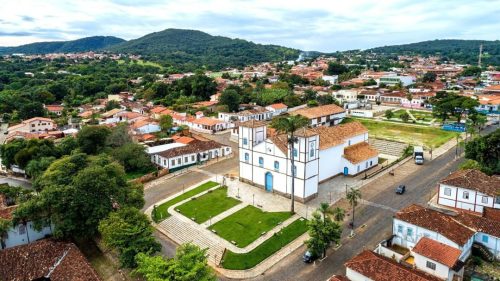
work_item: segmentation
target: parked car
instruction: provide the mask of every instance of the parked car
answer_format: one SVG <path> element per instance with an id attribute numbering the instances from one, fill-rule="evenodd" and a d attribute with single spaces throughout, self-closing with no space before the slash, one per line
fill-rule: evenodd
<path id="1" fill-rule="evenodd" d="M 306 263 L 310 263 L 317 259 L 317 256 L 313 255 L 310 251 L 306 251 L 303 256 L 303 261 Z"/>
<path id="2" fill-rule="evenodd" d="M 396 194 L 402 194 L 404 193 L 406 188 L 405 185 L 399 185 L 396 189 Z"/>

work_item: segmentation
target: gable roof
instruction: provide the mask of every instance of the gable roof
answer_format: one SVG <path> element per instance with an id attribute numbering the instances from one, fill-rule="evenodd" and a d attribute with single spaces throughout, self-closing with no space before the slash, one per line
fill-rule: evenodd
<path id="1" fill-rule="evenodd" d="M 378 155 L 378 151 L 369 144 L 366 142 L 361 142 L 344 148 L 344 153 L 343 157 L 353 164 L 356 164 L 363 161 L 374 157 Z"/>
<path id="2" fill-rule="evenodd" d="M 163 157 L 168 158 L 176 157 L 188 154 L 198 153 L 222 147 L 223 145 L 214 141 L 210 140 L 211 141 L 205 141 L 195 140 L 184 146 L 176 147 L 161 152 L 157 154 Z"/>
<path id="3" fill-rule="evenodd" d="M 273 104 L 266 106 L 272 108 L 276 110 L 284 109 L 288 108 L 288 106 L 282 103 L 275 103 L 277 104 Z"/>
<path id="4" fill-rule="evenodd" d="M 346 112 L 343 108 L 334 104 L 327 104 L 329 105 L 324 105 L 315 107 L 305 108 L 294 111 L 289 114 L 293 115 L 301 115 L 307 118 L 312 119 L 324 116 Z"/>
<path id="5" fill-rule="evenodd" d="M 452 173 L 439 182 L 442 184 L 458 187 L 479 191 L 480 192 L 494 197 L 500 195 L 500 179 L 492 176 L 489 176 L 476 169 L 468 169 L 464 170 L 458 170 Z"/>
<path id="6" fill-rule="evenodd" d="M 14 247 L 0 251 L 0 280 L 20 281 L 36 279 L 46 277 L 50 274 L 50 280 L 55 281 L 96 281 L 101 280 L 100 278 L 80 251 L 73 243 L 56 241 L 51 239 L 44 239 L 28 244 Z"/>
<path id="7" fill-rule="evenodd" d="M 464 225 L 453 219 L 453 216 L 447 215 L 443 213 L 414 204 L 412 204 L 404 208 L 397 212 L 394 217 L 401 220 L 436 232 L 442 235 L 461 246 L 463 246 L 475 233 L 474 231 Z"/>
<path id="8" fill-rule="evenodd" d="M 442 279 L 433 276 L 416 269 L 409 268 L 402 265 L 391 259 L 382 256 L 371 251 L 365 250 L 350 260 L 345 263 L 346 267 L 363 275 L 375 281 L 392 281 L 396 280 L 415 281 L 442 281 Z"/>
<path id="9" fill-rule="evenodd" d="M 500 238 L 500 221 L 498 218 L 481 216 L 473 214 L 466 212 L 459 212 L 454 218 L 459 222 L 466 226 L 475 230 L 481 232 Z"/>
<path id="10" fill-rule="evenodd" d="M 344 143 L 346 139 L 368 132 L 368 130 L 359 122 L 351 122 L 347 123 L 329 127 L 323 126 L 312 128 L 311 130 L 319 134 L 320 140 L 320 150 L 326 149 Z"/>
<path id="11" fill-rule="evenodd" d="M 255 128 L 259 127 L 263 127 L 267 125 L 267 123 L 263 121 L 260 121 L 254 120 L 253 119 L 251 120 L 239 123 L 239 126 L 242 127 Z"/>
<path id="12" fill-rule="evenodd" d="M 452 268 L 456 263 L 458 261 L 461 254 L 461 251 L 458 249 L 425 237 L 422 237 L 412 250 L 414 252 L 418 254 L 426 257 L 437 262 L 447 266 L 447 267 Z"/>

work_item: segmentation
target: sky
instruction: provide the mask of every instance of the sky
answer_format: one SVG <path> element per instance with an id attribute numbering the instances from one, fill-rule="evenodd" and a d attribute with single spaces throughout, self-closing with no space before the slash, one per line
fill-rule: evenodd
<path id="1" fill-rule="evenodd" d="M 192 29 L 204 31 L 210 34 L 244 39 L 263 44 L 275 44 L 305 50 L 331 52 L 339 50 L 364 49 L 380 46 L 409 43 L 437 39 L 471 39 L 500 40 L 500 0 L 385 0 L 381 1 L 365 0 L 301 0 L 162 0 L 76 0 L 70 1 L 48 0 L 0 0 L 0 46 L 15 46 L 33 42 L 70 40 L 97 35 L 116 36 L 127 40 L 138 38 L 149 33 L 170 28 Z"/>

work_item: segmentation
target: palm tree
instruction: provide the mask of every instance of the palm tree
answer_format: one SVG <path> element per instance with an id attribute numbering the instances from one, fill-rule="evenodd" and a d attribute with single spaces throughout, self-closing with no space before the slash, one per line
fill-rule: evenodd
<path id="1" fill-rule="evenodd" d="M 294 213 L 294 192 L 295 188 L 294 151 L 294 146 L 297 141 L 297 137 L 294 135 L 295 131 L 308 125 L 309 120 L 302 116 L 298 115 L 293 116 L 285 117 L 274 118 L 272 122 L 271 127 L 275 128 L 277 132 L 285 133 L 289 136 L 287 140 L 289 147 L 289 153 L 291 161 L 292 180 L 291 191 L 291 213 Z"/>
<path id="2" fill-rule="evenodd" d="M 354 221 L 355 207 L 357 206 L 359 198 L 360 200 L 361 198 L 361 193 L 360 191 L 353 188 L 352 187 L 348 193 L 347 191 L 346 198 L 351 206 L 352 208 L 352 212 L 351 231 L 351 235 L 353 234 L 354 226 Z"/>
<path id="3" fill-rule="evenodd" d="M 336 207 L 331 211 L 333 215 L 334 219 L 336 222 L 340 222 L 344 220 L 345 216 L 345 212 L 344 209 L 340 208 L 341 207 Z"/>
<path id="4" fill-rule="evenodd" d="M 332 212 L 329 208 L 329 205 L 330 204 L 322 202 L 324 203 L 320 203 L 319 209 L 318 210 L 322 213 L 323 219 L 324 222 L 327 214 L 332 214 Z"/>

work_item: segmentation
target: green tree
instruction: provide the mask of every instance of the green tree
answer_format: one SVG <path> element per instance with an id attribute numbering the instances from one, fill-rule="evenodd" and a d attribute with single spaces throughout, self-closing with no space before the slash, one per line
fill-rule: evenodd
<path id="1" fill-rule="evenodd" d="M 299 115 L 284 117 L 279 117 L 272 120 L 271 127 L 275 128 L 278 132 L 282 133 L 286 133 L 288 136 L 287 142 L 290 148 L 289 157 L 291 161 L 292 173 L 291 196 L 291 212 L 294 213 L 295 191 L 295 161 L 294 157 L 295 149 L 295 143 L 297 143 L 298 139 L 295 135 L 297 130 L 302 129 L 308 125 L 309 121 L 308 119 L 304 117 Z"/>
<path id="2" fill-rule="evenodd" d="M 119 123 L 118 125 L 111 129 L 111 133 L 107 136 L 106 141 L 106 146 L 113 148 L 121 147 L 132 142 L 132 139 L 128 132 L 128 125 L 125 123 Z"/>
<path id="3" fill-rule="evenodd" d="M 403 122 L 408 122 L 409 118 L 410 120 L 410 115 L 406 112 L 405 112 L 401 114 L 400 117 Z"/>
<path id="4" fill-rule="evenodd" d="M 78 148 L 78 144 L 76 138 L 75 138 L 72 136 L 68 136 L 62 139 L 61 139 L 57 146 L 58 151 L 59 149 L 60 155 L 70 155 L 74 150 Z"/>
<path id="5" fill-rule="evenodd" d="M 52 156 L 48 157 L 42 157 L 38 159 L 34 159 L 30 161 L 27 165 L 25 169 L 27 175 L 31 177 L 34 180 L 44 173 L 46 169 L 50 166 L 50 164 L 56 160 L 56 158 Z"/>
<path id="6" fill-rule="evenodd" d="M 130 207 L 126 207 L 110 213 L 108 217 L 100 221 L 98 228 L 105 244 L 109 247 L 116 248 L 120 254 L 120 260 L 123 267 L 132 268 L 136 266 L 135 257 L 138 253 L 153 254 L 161 249 L 161 245 L 156 241 L 153 235 L 154 228 L 151 225 L 149 220 L 145 214 L 141 213 L 138 209 Z"/>
<path id="7" fill-rule="evenodd" d="M 310 238 L 305 242 L 309 250 L 313 255 L 325 257 L 326 255 L 326 249 L 330 246 L 332 242 L 337 244 L 340 240 L 342 230 L 341 226 L 337 223 L 332 221 L 326 214 L 322 215 L 317 211 L 312 214 L 312 219 L 308 223 L 308 231 Z"/>
<path id="8" fill-rule="evenodd" d="M 142 145 L 131 142 L 125 144 L 121 147 L 117 147 L 111 151 L 111 155 L 123 166 L 126 172 L 135 171 L 144 171 L 149 169 L 152 165 L 150 158 L 146 152 L 146 148 Z"/>
<path id="9" fill-rule="evenodd" d="M 170 131 L 170 130 L 173 126 L 173 120 L 172 116 L 168 115 L 161 115 L 160 118 L 159 123 L 162 130 L 162 131 L 166 132 Z"/>
<path id="10" fill-rule="evenodd" d="M 481 171 L 491 175 L 492 174 L 500 174 L 500 129 L 499 129 L 489 134 L 484 136 L 478 137 L 468 142 L 465 147 L 465 158 L 477 161 L 481 167 Z"/>
<path id="11" fill-rule="evenodd" d="M 340 208 L 341 207 L 336 207 L 331 211 L 335 221 L 337 222 L 341 222 L 343 221 L 345 217 L 345 213 L 344 209 Z"/>
<path id="12" fill-rule="evenodd" d="M 360 190 L 359 190 L 352 188 L 347 192 L 346 197 L 346 198 L 350 205 L 352 209 L 352 213 L 351 230 L 351 234 L 355 233 L 354 232 L 354 224 L 355 212 L 355 208 L 358 204 L 358 203 L 361 198 L 361 194 Z"/>
<path id="13" fill-rule="evenodd" d="M 106 141 L 108 137 L 111 133 L 111 131 L 108 127 L 102 126 L 84 126 L 79 132 L 77 136 L 77 141 L 78 145 L 82 152 L 89 154 L 95 154 L 100 152 L 104 149 L 106 145 Z"/>
<path id="14" fill-rule="evenodd" d="M 107 217 L 112 210 L 129 206 L 141 208 L 144 203 L 142 187 L 135 186 L 127 182 L 123 168 L 106 155 L 94 156 L 88 156 L 84 154 L 72 154 L 52 163 L 45 173 L 36 181 L 40 192 L 27 201 L 21 204 L 14 212 L 14 221 L 18 222 L 28 220 L 33 221 L 37 229 L 49 221 L 55 225 L 54 232 L 54 237 L 91 237 L 96 234 L 99 221 Z"/>
<path id="15" fill-rule="evenodd" d="M 481 170 L 482 168 L 480 164 L 476 161 L 475 160 L 467 159 L 467 160 L 463 162 L 459 165 L 459 169 L 464 170 L 468 169 L 472 169 Z"/>
<path id="16" fill-rule="evenodd" d="M 328 65 L 328 69 L 326 70 L 326 74 L 331 75 L 340 75 L 350 71 L 349 70 L 345 65 L 334 62 L 330 62 Z"/>
<path id="17" fill-rule="evenodd" d="M 228 107 L 228 111 L 231 112 L 235 112 L 238 110 L 240 102 L 240 96 L 238 92 L 236 90 L 232 89 L 227 89 L 222 92 L 222 93 L 219 98 L 219 102 L 221 105 L 225 105 Z"/>
<path id="18" fill-rule="evenodd" d="M 138 267 L 134 270 L 134 274 L 138 274 L 145 278 L 146 281 L 189 281 L 193 280 L 206 281 L 213 281 L 217 280 L 216 276 L 213 271 L 207 263 L 206 249 L 202 250 L 198 246 L 191 244 L 182 244 L 177 250 L 175 257 L 172 259 L 167 259 L 157 256 L 152 257 L 141 253 L 137 255 L 136 259 Z"/>
<path id="19" fill-rule="evenodd" d="M 437 77 L 436 73 L 430 72 L 426 72 L 423 76 L 422 78 L 422 82 L 427 83 L 431 82 L 435 82 Z"/>
<path id="20" fill-rule="evenodd" d="M 110 110 L 119 108 L 121 107 L 119 102 L 115 100 L 111 100 L 107 102 L 105 108 L 106 111 L 110 111 Z"/>
<path id="21" fill-rule="evenodd" d="M 392 119 L 394 116 L 394 112 L 391 110 L 386 110 L 385 113 L 385 118 L 390 119 Z"/>

